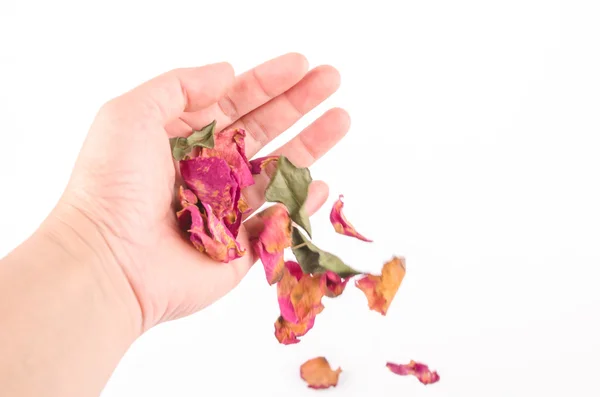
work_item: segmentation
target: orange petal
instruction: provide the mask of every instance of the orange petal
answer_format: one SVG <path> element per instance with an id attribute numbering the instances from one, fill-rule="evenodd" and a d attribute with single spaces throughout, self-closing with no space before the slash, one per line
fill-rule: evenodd
<path id="1" fill-rule="evenodd" d="M 356 282 L 356 286 L 363 291 L 367 298 L 370 309 L 377 311 L 383 315 L 386 315 L 388 309 L 405 275 L 405 262 L 404 258 L 395 257 L 384 265 L 380 276 L 370 275 L 360 279 Z"/>
<path id="2" fill-rule="evenodd" d="M 244 197 L 240 197 L 238 201 L 238 207 L 239 213 L 240 211 L 242 215 L 245 215 L 252 211 L 252 209 L 249 205 Z"/>
<path id="3" fill-rule="evenodd" d="M 281 315 L 275 322 L 275 336 L 279 342 L 285 345 L 298 343 L 301 341 L 297 338 L 306 334 L 314 325 L 314 318 L 304 323 L 295 324 L 285 320 Z"/>
<path id="4" fill-rule="evenodd" d="M 289 261 L 285 263 L 285 267 L 283 270 L 283 275 L 277 286 L 277 291 L 278 299 L 281 315 L 286 321 L 296 324 L 299 322 L 296 312 L 291 300 L 292 292 L 295 289 L 303 275 L 299 265 L 295 262 Z"/>
<path id="5" fill-rule="evenodd" d="M 304 274 L 298 263 L 291 261 L 286 261 L 282 277 L 277 286 L 278 301 L 281 314 L 275 324 L 275 335 L 280 343 L 285 344 L 299 343 L 299 337 L 304 335 L 313 327 L 316 315 L 320 313 L 324 308 L 321 302 L 323 294 L 320 276 L 315 276 L 308 274 Z"/>
<path id="6" fill-rule="evenodd" d="M 300 374 L 302 379 L 308 383 L 308 387 L 315 389 L 324 389 L 337 386 L 339 376 L 342 371 L 339 367 L 336 371 L 332 370 L 326 358 L 324 357 L 316 357 L 304 363 L 300 368 Z"/>
<path id="7" fill-rule="evenodd" d="M 299 322 L 305 322 L 314 317 L 318 314 L 323 311 L 324 307 L 321 302 L 323 296 L 323 292 L 321 288 L 321 282 L 320 277 L 305 274 L 291 292 L 291 303 L 295 310 L 295 312 Z"/>

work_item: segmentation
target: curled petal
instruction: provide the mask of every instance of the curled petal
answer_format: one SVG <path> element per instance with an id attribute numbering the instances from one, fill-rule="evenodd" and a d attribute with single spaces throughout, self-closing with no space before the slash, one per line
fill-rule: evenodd
<path id="1" fill-rule="evenodd" d="M 436 371 L 431 371 L 427 365 L 416 362 L 412 360 L 407 364 L 396 364 L 388 362 L 386 365 L 393 373 L 404 376 L 408 375 L 412 375 L 416 377 L 421 383 L 425 385 L 435 383 L 439 381 L 440 377 Z"/>
<path id="2" fill-rule="evenodd" d="M 201 157 L 217 157 L 225 160 L 231 169 L 237 180 L 241 189 L 254 184 L 254 180 L 250 171 L 251 166 L 245 154 L 245 145 L 244 141 L 246 134 L 243 129 L 234 129 L 223 131 L 215 135 L 215 143 L 214 148 L 203 148 Z"/>
<path id="3" fill-rule="evenodd" d="M 326 358 L 324 357 L 316 357 L 304 363 L 300 368 L 300 373 L 301 377 L 308 385 L 308 387 L 315 389 L 325 389 L 337 385 L 339 376 L 342 371 L 339 367 L 336 371 L 332 370 Z"/>
<path id="4" fill-rule="evenodd" d="M 372 242 L 372 240 L 368 239 L 357 232 L 352 224 L 347 220 L 342 212 L 343 206 L 344 204 L 342 200 L 344 195 L 340 195 L 338 199 L 334 204 L 330 214 L 330 220 L 334 228 L 337 233 L 345 235 L 354 237 L 360 240 L 367 242 Z"/>
<path id="5" fill-rule="evenodd" d="M 291 303 L 294 309 L 299 322 L 303 323 L 315 318 L 317 314 L 321 313 L 323 311 L 324 307 L 321 301 L 323 294 L 321 287 L 320 277 L 308 275 L 304 275 L 299 281 L 292 291 L 291 296 Z"/>
<path id="6" fill-rule="evenodd" d="M 332 298 L 341 295 L 345 289 L 347 283 L 352 276 L 347 277 L 344 279 L 335 273 L 331 271 L 327 271 L 321 275 L 321 290 L 325 296 Z"/>
<path id="7" fill-rule="evenodd" d="M 212 214 L 210 206 L 206 205 L 206 209 L 203 213 L 196 205 L 188 205 L 177 213 L 177 217 L 181 228 L 189 233 L 190 240 L 199 251 L 204 252 L 213 259 L 222 262 L 228 262 L 244 255 L 245 251 L 240 246 L 223 223 Z"/>
<path id="8" fill-rule="evenodd" d="M 225 224 L 233 236 L 237 237 L 242 221 L 243 216 L 242 212 L 239 208 L 240 201 L 241 197 L 241 188 L 239 183 L 233 193 L 233 210 L 226 214 L 224 220 Z M 237 183 L 237 177 L 236 180 Z"/>
<path id="9" fill-rule="evenodd" d="M 287 321 L 281 316 L 275 321 L 275 335 L 278 341 L 282 344 L 286 345 L 299 343 L 300 341 L 298 338 L 305 335 L 314 325 L 314 318 L 304 323 L 295 324 Z"/>
<path id="10" fill-rule="evenodd" d="M 238 201 L 238 209 L 242 215 L 246 215 L 249 214 L 252 210 L 252 209 L 249 205 L 246 200 L 243 196 L 241 196 Z"/>
<path id="11" fill-rule="evenodd" d="M 275 334 L 280 343 L 286 344 L 299 343 L 298 337 L 303 336 L 313 327 L 316 315 L 320 313 L 324 308 L 321 302 L 323 294 L 321 287 L 321 277 L 308 274 L 304 274 L 299 264 L 293 261 L 286 261 L 282 277 L 277 286 L 278 301 L 281 314 L 275 325 Z"/>
<path id="12" fill-rule="evenodd" d="M 298 282 L 302 277 L 301 270 L 298 264 L 289 260 L 285 265 L 285 266 L 281 280 L 277 283 L 277 289 L 278 301 L 280 309 L 281 317 L 288 322 L 295 324 L 299 323 L 299 320 L 291 300 L 292 293 L 298 284 Z M 297 274 L 296 265 L 300 271 L 300 275 Z"/>
<path id="13" fill-rule="evenodd" d="M 293 276 L 299 281 L 303 276 L 304 274 L 301 267 L 297 262 L 293 261 L 286 261 L 285 263 L 285 267 L 290 273 Z"/>
<path id="14" fill-rule="evenodd" d="M 292 228 L 291 221 L 286 209 L 282 206 L 277 205 L 268 208 L 259 214 L 258 217 L 263 223 L 263 227 L 256 240 L 253 241 L 253 245 L 260 258 L 263 265 L 268 283 L 271 285 L 280 280 L 283 274 L 284 266 L 284 249 L 291 246 L 291 234 Z"/>
<path id="15" fill-rule="evenodd" d="M 213 214 L 209 205 L 208 204 L 204 204 L 207 216 L 207 228 L 213 239 L 204 242 L 205 244 L 206 252 L 211 258 L 225 263 L 243 256 L 245 252 L 241 247 L 224 223 Z"/>
<path id="16" fill-rule="evenodd" d="M 405 262 L 404 258 L 395 257 L 384 265 L 381 276 L 369 275 L 356 281 L 356 286 L 363 291 L 367 298 L 370 309 L 385 315 L 405 275 Z"/>
<path id="17" fill-rule="evenodd" d="M 179 197 L 182 208 L 184 208 L 189 205 L 197 205 L 198 201 L 198 199 L 194 193 L 191 190 L 187 189 L 180 185 L 179 188 Z"/>
<path id="18" fill-rule="evenodd" d="M 187 205 L 176 214 L 181 229 L 189 233 L 190 240 L 197 249 L 201 252 L 206 252 L 204 242 L 209 240 L 212 238 L 206 233 L 205 218 L 196 205 Z"/>
<path id="19" fill-rule="evenodd" d="M 282 277 L 277 286 L 278 298 L 281 314 L 285 320 L 295 324 L 308 322 L 310 320 L 315 318 L 324 308 L 321 302 L 323 292 L 321 289 L 321 277 L 308 274 L 302 274 L 300 266 L 295 262 L 289 260 L 286 264 Z"/>
<path id="20" fill-rule="evenodd" d="M 217 218 L 231 218 L 234 213 L 234 201 L 239 190 L 239 186 L 226 161 L 217 157 L 201 158 L 203 157 L 197 157 L 192 159 L 180 161 L 180 168 L 182 177 L 188 187 L 197 197 L 203 205 L 209 205 Z"/>
<path id="21" fill-rule="evenodd" d="M 264 170 L 267 165 L 273 162 L 278 160 L 279 156 L 265 156 L 267 157 L 263 157 L 252 160 L 249 162 L 251 167 L 251 173 L 254 174 L 259 174 Z"/>
<path id="22" fill-rule="evenodd" d="M 252 244 L 253 248 L 262 262 L 268 284 L 272 285 L 278 282 L 282 277 L 284 265 L 283 250 L 275 253 L 271 253 L 266 250 L 264 244 L 258 239 L 253 239 Z"/>

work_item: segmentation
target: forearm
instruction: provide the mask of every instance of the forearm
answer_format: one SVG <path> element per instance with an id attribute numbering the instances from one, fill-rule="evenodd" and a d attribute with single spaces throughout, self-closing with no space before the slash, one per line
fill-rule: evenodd
<path id="1" fill-rule="evenodd" d="M 120 359 L 140 331 L 139 313 L 131 302 L 135 300 L 125 278 L 118 274 L 119 267 L 110 265 L 110 254 L 92 247 L 102 247 L 93 240 L 102 238 L 97 229 L 92 225 L 80 220 L 74 229 L 71 219 L 59 219 L 47 222 L 29 239 L 0 262 L 0 395 L 40 397 L 44 396 L 77 397 L 98 395 Z"/>

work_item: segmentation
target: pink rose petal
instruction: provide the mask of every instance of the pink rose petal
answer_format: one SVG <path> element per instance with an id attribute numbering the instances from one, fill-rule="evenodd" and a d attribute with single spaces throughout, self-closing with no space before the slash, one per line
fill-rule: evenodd
<path id="1" fill-rule="evenodd" d="M 436 371 L 431 371 L 427 365 L 416 362 L 412 360 L 407 364 L 396 364 L 388 362 L 386 365 L 393 373 L 403 376 L 410 375 L 415 376 L 423 385 L 431 384 L 435 383 L 439 381 L 440 377 Z"/>
<path id="2" fill-rule="evenodd" d="M 251 171 L 252 174 L 260 174 L 264 169 L 270 163 L 278 160 L 279 156 L 265 156 L 267 157 L 263 157 L 255 159 L 250 161 Z"/>
<path id="3" fill-rule="evenodd" d="M 232 170 L 238 182 L 241 189 L 253 185 L 254 181 L 250 170 L 251 166 L 245 154 L 245 140 L 246 132 L 242 129 L 232 129 L 215 134 L 215 145 L 213 149 L 203 148 L 201 155 L 203 157 L 217 157 L 225 160 Z"/>
<path id="4" fill-rule="evenodd" d="M 335 273 L 331 271 L 328 271 L 321 275 L 321 289 L 326 296 L 331 298 L 336 297 L 342 294 L 345 289 L 347 283 L 352 276 L 343 279 Z"/>
<path id="5" fill-rule="evenodd" d="M 372 240 L 368 239 L 357 232 L 352 224 L 347 220 L 342 212 L 343 206 L 343 195 L 340 195 L 338 200 L 334 204 L 330 214 L 330 220 L 336 232 L 345 235 L 353 237 L 366 242 L 372 242 Z"/>
<path id="6" fill-rule="evenodd" d="M 299 343 L 298 337 L 305 335 L 313 326 L 316 317 L 324 308 L 321 302 L 323 294 L 321 287 L 321 277 L 308 274 L 304 274 L 299 264 L 293 261 L 286 261 L 283 275 L 277 286 L 278 301 L 280 308 L 280 316 L 275 324 L 275 334 L 280 343 L 286 344 Z"/>
<path id="7" fill-rule="evenodd" d="M 274 205 L 261 212 L 257 217 L 263 223 L 261 232 L 259 233 L 258 238 L 253 240 L 253 247 L 258 254 L 263 265 L 268 283 L 271 285 L 280 280 L 283 274 L 284 266 L 284 260 L 283 255 L 285 249 L 291 246 L 291 235 L 292 227 L 289 215 L 285 207 L 278 205 Z"/>
<path id="8" fill-rule="evenodd" d="M 203 205 L 209 205 L 217 218 L 232 217 L 234 214 L 234 202 L 239 186 L 229 166 L 226 161 L 217 157 L 202 158 L 204 157 L 197 157 L 192 159 L 180 161 L 180 168 L 182 177 L 187 186 L 198 198 Z"/>

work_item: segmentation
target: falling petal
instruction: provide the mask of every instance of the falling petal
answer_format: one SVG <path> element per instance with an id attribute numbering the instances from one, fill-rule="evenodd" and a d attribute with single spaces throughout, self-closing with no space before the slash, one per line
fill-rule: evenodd
<path id="1" fill-rule="evenodd" d="M 327 271 L 321 275 L 321 289 L 324 295 L 328 297 L 333 298 L 338 296 L 342 294 L 345 289 L 347 283 L 352 276 L 347 277 L 343 278 L 331 271 Z"/>
<path id="2" fill-rule="evenodd" d="M 253 240 L 253 246 L 260 258 L 263 265 L 268 283 L 271 285 L 280 280 L 283 274 L 284 264 L 284 249 L 291 246 L 291 221 L 286 209 L 282 206 L 276 205 L 268 208 L 257 215 L 258 219 L 263 222 L 262 229 L 257 238 Z"/>
<path id="3" fill-rule="evenodd" d="M 352 224 L 347 220 L 342 211 L 344 204 L 342 200 L 344 195 L 340 195 L 338 199 L 334 204 L 330 214 L 330 220 L 334 228 L 337 233 L 345 235 L 354 237 L 360 240 L 367 242 L 372 242 L 372 240 L 368 239 L 357 232 Z"/>
<path id="4" fill-rule="evenodd" d="M 436 371 L 431 371 L 427 365 L 416 362 L 412 360 L 407 364 L 396 364 L 388 362 L 386 365 L 393 373 L 404 376 L 409 375 L 415 376 L 421 383 L 425 385 L 435 383 L 439 381 L 440 377 Z"/>
<path id="5" fill-rule="evenodd" d="M 275 335 L 278 341 L 282 344 L 286 345 L 299 343 L 301 341 L 297 338 L 304 336 L 314 325 L 314 318 L 308 322 L 304 323 L 295 324 L 287 321 L 280 316 L 275 323 Z"/>
<path id="6" fill-rule="evenodd" d="M 321 302 L 323 294 L 321 287 L 321 278 L 317 275 L 304 274 L 298 263 L 291 261 L 286 261 L 282 277 L 277 286 L 277 292 L 279 305 L 281 314 L 275 325 L 276 330 L 275 334 L 280 343 L 286 344 L 299 343 L 298 337 L 304 335 L 313 327 L 316 316 L 325 308 Z"/>
<path id="7" fill-rule="evenodd" d="M 396 257 L 384 264 L 381 276 L 368 275 L 356 281 L 356 286 L 363 291 L 367 298 L 370 309 L 386 315 L 388 309 L 405 275 L 405 259 Z"/>
<path id="8" fill-rule="evenodd" d="M 300 373 L 301 377 L 308 385 L 308 387 L 315 389 L 324 389 L 337 386 L 339 376 L 342 371 L 339 367 L 336 371 L 332 370 L 326 358 L 324 357 L 316 357 L 304 363 L 300 368 Z"/>

